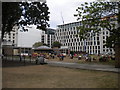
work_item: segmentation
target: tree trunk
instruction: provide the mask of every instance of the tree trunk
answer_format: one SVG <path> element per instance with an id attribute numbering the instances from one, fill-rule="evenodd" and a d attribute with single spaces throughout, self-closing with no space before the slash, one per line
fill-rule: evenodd
<path id="1" fill-rule="evenodd" d="M 120 43 L 116 43 L 115 48 L 115 68 L 120 68 Z"/>

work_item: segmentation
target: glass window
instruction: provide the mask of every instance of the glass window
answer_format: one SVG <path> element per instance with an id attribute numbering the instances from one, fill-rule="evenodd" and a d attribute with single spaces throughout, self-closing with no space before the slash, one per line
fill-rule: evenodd
<path id="1" fill-rule="evenodd" d="M 105 40 L 103 40 L 103 43 L 105 43 Z"/>
<path id="2" fill-rule="evenodd" d="M 13 44 L 15 42 L 13 39 Z"/>
<path id="3" fill-rule="evenodd" d="M 105 39 L 105 36 L 103 36 L 103 39 Z"/>
<path id="4" fill-rule="evenodd" d="M 100 43 L 101 42 L 97 41 L 97 45 L 100 45 Z"/>
<path id="5" fill-rule="evenodd" d="M 97 37 L 97 40 L 99 40 L 99 37 Z"/>
<path id="6" fill-rule="evenodd" d="M 98 50 L 98 54 L 100 54 L 100 50 Z"/>
<path id="7" fill-rule="evenodd" d="M 92 46 L 92 41 L 91 44 Z"/>
<path id="8" fill-rule="evenodd" d="M 100 46 L 98 46 L 98 49 L 100 49 Z"/>
<path id="9" fill-rule="evenodd" d="M 97 49 L 97 46 L 94 47 Z"/>
<path id="10" fill-rule="evenodd" d="M 108 31 L 106 31 L 106 34 L 108 34 Z"/>
<path id="11" fill-rule="evenodd" d="M 81 42 L 81 45 L 83 45 L 83 42 Z"/>
<path id="12" fill-rule="evenodd" d="M 89 50 L 89 45 L 88 48 Z"/>
<path id="13" fill-rule="evenodd" d="M 103 32 L 103 36 L 105 34 L 104 30 Z"/>
<path id="14" fill-rule="evenodd" d="M 96 42 L 94 40 L 94 45 L 96 45 Z"/>

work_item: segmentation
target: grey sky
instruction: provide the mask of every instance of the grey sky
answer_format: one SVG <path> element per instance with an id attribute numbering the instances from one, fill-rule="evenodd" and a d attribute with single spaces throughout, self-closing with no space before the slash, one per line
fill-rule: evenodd
<path id="1" fill-rule="evenodd" d="M 80 6 L 81 3 L 88 2 L 88 0 L 47 0 L 47 4 L 49 8 L 50 16 L 50 21 L 49 21 L 51 29 L 52 28 L 58 28 L 55 26 L 62 24 L 63 24 L 61 14 L 61 12 L 64 20 L 65 25 L 67 23 L 76 22 L 77 20 L 76 19 L 78 18 L 74 17 L 74 14 L 78 13 L 76 11 L 76 10 L 78 6 Z M 91 2 L 94 0 L 90 0 Z"/>
<path id="2" fill-rule="evenodd" d="M 19 30 L 18 37 L 18 46 L 21 47 L 32 47 L 32 45 L 36 42 L 40 41 L 41 43 L 41 35 L 42 31 L 37 29 L 36 28 L 36 27 L 31 25 L 30 27 L 32 28 L 29 28 L 28 32 L 20 32 L 20 28 Z"/>
<path id="3" fill-rule="evenodd" d="M 80 6 L 81 3 L 88 2 L 88 0 L 83 0 L 85 1 L 81 0 L 82 1 L 78 0 L 47 0 L 47 4 L 49 8 L 50 16 L 49 14 L 50 18 L 50 22 L 49 20 L 50 28 L 56 29 L 57 27 L 57 25 L 59 25 L 63 24 L 61 14 L 61 12 L 64 20 L 65 25 L 67 23 L 75 22 L 77 21 L 76 19 L 78 18 L 74 17 L 74 14 L 78 13 L 76 11 L 76 10 L 78 6 Z M 33 28 L 31 28 L 28 30 L 29 31 L 24 33 L 20 32 L 19 35 L 18 45 L 24 47 L 30 47 L 36 42 L 40 41 L 41 37 L 40 39 L 41 36 L 40 35 L 41 31 L 40 30 L 36 30 L 34 26 Z M 94 0 L 90 0 L 92 1 Z"/>

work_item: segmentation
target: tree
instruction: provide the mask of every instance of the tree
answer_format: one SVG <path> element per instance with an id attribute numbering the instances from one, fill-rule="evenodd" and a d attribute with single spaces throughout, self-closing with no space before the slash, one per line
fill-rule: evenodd
<path id="1" fill-rule="evenodd" d="M 41 42 L 37 42 L 33 44 L 33 47 L 36 48 L 43 45 L 43 43 Z"/>
<path id="2" fill-rule="evenodd" d="M 78 14 L 74 15 L 78 17 L 77 20 L 81 20 L 82 26 L 78 27 L 79 33 L 79 37 L 80 35 L 81 39 L 87 39 L 85 38 L 89 37 L 89 33 L 93 33 L 91 34 L 95 35 L 95 33 L 102 33 L 100 32 L 104 29 L 106 29 L 110 31 L 110 35 L 111 36 L 107 37 L 106 42 L 106 46 L 112 48 L 113 48 L 117 47 L 115 51 L 116 63 L 115 67 L 120 67 L 120 56 L 118 52 L 116 50 L 120 51 L 120 42 L 119 44 L 120 40 L 120 2 L 93 2 L 89 3 L 85 2 L 84 4 L 81 4 L 81 7 L 79 7 L 75 10 L 79 13 Z M 110 18 L 111 16 L 110 16 L 108 15 L 112 15 L 113 18 L 114 17 L 113 21 L 111 23 Z M 116 22 L 117 20 L 117 24 Z"/>
<path id="3" fill-rule="evenodd" d="M 37 42 L 33 44 L 33 47 L 36 48 L 40 46 L 44 46 L 42 45 L 47 46 L 49 45 L 46 44 L 41 42 Z"/>
<path id="4" fill-rule="evenodd" d="M 3 37 L 5 32 L 9 32 L 13 30 L 12 29 L 15 24 L 20 18 L 22 14 L 22 10 L 20 8 L 19 3 L 13 2 L 14 3 L 3 2 L 2 5 L 2 39 Z"/>
<path id="5" fill-rule="evenodd" d="M 53 41 L 52 47 L 56 47 L 60 48 L 61 45 L 62 47 L 62 44 L 60 42 L 56 41 L 54 43 Z"/>
<path id="6" fill-rule="evenodd" d="M 9 32 L 13 30 L 12 29 L 14 25 L 19 25 L 17 26 L 22 27 L 23 31 L 28 31 L 23 27 L 29 25 L 33 24 L 38 26 L 36 27 L 39 29 L 46 30 L 46 27 L 50 26 L 49 25 L 47 21 L 49 21 L 49 15 L 48 17 L 49 11 L 48 13 L 49 8 L 47 6 L 45 2 L 28 2 L 30 3 L 26 2 L 2 2 L 2 39 L 3 37 L 5 32 Z"/>

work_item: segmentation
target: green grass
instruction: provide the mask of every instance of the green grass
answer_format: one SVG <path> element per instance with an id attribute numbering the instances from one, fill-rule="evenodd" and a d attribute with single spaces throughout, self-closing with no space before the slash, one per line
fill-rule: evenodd
<path id="1" fill-rule="evenodd" d="M 118 74 L 116 73 L 108 72 L 96 71 L 88 70 L 72 69 L 60 67 L 44 65 L 38 65 L 34 66 L 24 66 L 11 68 L 11 67 L 4 68 L 3 66 L 3 88 L 37 88 L 118 88 Z M 13 64 L 12 62 L 11 64 Z"/>
<path id="2" fill-rule="evenodd" d="M 111 60 L 104 62 L 94 61 L 90 61 L 92 62 L 80 60 L 78 63 L 83 64 L 95 64 L 108 65 L 115 65 L 115 60 Z"/>

